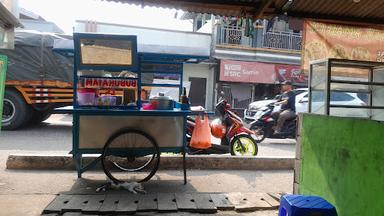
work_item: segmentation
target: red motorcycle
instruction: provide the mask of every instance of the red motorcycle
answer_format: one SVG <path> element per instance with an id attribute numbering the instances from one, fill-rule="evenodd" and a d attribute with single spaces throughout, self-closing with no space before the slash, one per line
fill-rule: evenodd
<path id="1" fill-rule="evenodd" d="M 189 142 L 195 126 L 195 122 L 193 118 L 189 117 L 187 119 L 187 129 L 188 151 L 189 154 L 222 154 L 231 153 L 231 155 L 248 156 L 253 156 L 257 155 L 258 151 L 257 143 L 252 136 L 254 132 L 245 127 L 240 117 L 230 110 L 230 106 L 225 99 L 216 104 L 215 109 L 216 113 L 221 117 L 213 120 L 210 124 L 211 130 L 211 134 L 215 137 L 221 139 L 221 145 L 212 144 L 212 147 L 207 149 L 196 149 L 189 146 Z"/>

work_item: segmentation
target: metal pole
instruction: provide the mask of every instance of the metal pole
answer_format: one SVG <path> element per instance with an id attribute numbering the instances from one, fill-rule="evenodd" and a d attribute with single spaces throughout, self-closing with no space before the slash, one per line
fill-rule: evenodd
<path id="1" fill-rule="evenodd" d="M 184 185 L 188 184 L 187 183 L 186 167 L 186 155 L 185 148 L 183 148 L 183 153 L 182 151 L 183 159 L 183 167 L 184 181 Z"/>
<path id="2" fill-rule="evenodd" d="M 6 72 L 7 70 L 7 56 L 1 55 L 0 56 L 0 116 L 2 115 L 3 111 L 3 104 L 5 89 Z M 0 131 L 1 129 L 1 120 L 0 122 Z"/>
<path id="3" fill-rule="evenodd" d="M 369 106 L 372 107 L 373 105 L 373 85 L 368 85 L 369 91 Z M 373 77 L 373 68 L 371 68 L 369 72 L 369 81 L 370 83 L 374 82 Z M 372 119 L 373 116 L 372 109 L 369 109 L 369 119 Z"/>
<path id="4" fill-rule="evenodd" d="M 328 115 L 329 117 L 330 111 L 330 100 L 331 92 L 330 88 L 331 76 L 331 71 L 332 65 L 331 67 L 332 62 L 328 59 L 327 58 L 326 65 L 326 73 L 327 71 L 326 78 L 326 89 L 325 87 L 326 94 L 325 109 L 325 115 Z"/>
<path id="5" fill-rule="evenodd" d="M 311 113 L 312 111 L 312 84 L 313 70 L 313 66 L 314 65 L 310 64 L 309 76 L 308 81 L 308 90 L 309 88 L 308 97 L 308 113 Z"/>

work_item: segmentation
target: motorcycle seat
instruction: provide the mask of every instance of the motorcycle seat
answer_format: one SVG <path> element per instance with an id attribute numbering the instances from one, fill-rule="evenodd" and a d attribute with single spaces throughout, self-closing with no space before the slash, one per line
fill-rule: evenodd
<path id="1" fill-rule="evenodd" d="M 287 119 L 287 121 L 289 121 L 296 120 L 297 116 L 295 116 L 297 115 L 293 116 Z"/>

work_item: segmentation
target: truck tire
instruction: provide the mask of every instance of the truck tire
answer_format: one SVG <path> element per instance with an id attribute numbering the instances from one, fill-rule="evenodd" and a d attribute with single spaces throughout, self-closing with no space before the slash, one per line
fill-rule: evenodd
<path id="1" fill-rule="evenodd" d="M 4 99 L 2 119 L 2 129 L 5 130 L 15 130 L 23 126 L 27 123 L 28 123 L 31 117 L 32 111 L 30 106 L 26 103 L 24 99 L 19 93 L 14 90 L 8 90 L 8 88 L 5 92 Z"/>
<path id="2" fill-rule="evenodd" d="M 52 110 L 50 109 L 48 110 L 41 111 L 37 110 L 33 110 L 32 112 L 32 116 L 30 120 L 30 124 L 33 125 L 39 124 L 40 123 L 46 120 L 50 117 L 52 113 L 51 114 Z"/>

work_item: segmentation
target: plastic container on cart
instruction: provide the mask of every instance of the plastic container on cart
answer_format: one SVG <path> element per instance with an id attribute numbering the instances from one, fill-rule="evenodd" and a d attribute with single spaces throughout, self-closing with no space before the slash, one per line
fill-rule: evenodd
<path id="1" fill-rule="evenodd" d="M 153 104 L 147 103 L 143 103 L 142 105 L 142 109 L 145 110 L 154 110 L 155 108 L 155 107 L 151 105 Z"/>
<path id="2" fill-rule="evenodd" d="M 151 98 L 150 100 L 150 104 L 157 110 L 173 110 L 174 106 L 174 102 L 171 97 L 163 95 L 165 94 L 163 93 L 159 93 L 159 95 Z"/>
<path id="3" fill-rule="evenodd" d="M 117 104 L 116 101 L 116 96 L 101 96 L 97 98 L 96 97 L 95 104 L 95 105 L 100 106 L 115 106 Z"/>
<path id="4" fill-rule="evenodd" d="M 78 105 L 83 106 L 90 105 L 94 105 L 96 94 L 96 93 L 95 89 L 83 88 L 85 89 L 79 89 L 77 92 L 77 99 Z"/>

